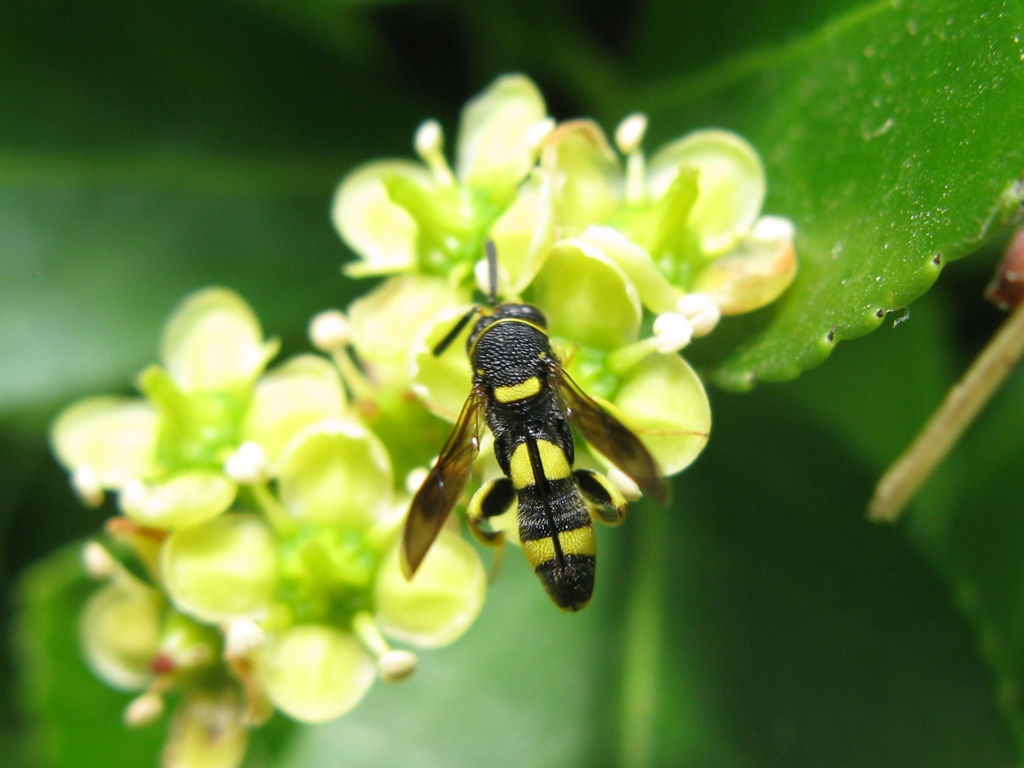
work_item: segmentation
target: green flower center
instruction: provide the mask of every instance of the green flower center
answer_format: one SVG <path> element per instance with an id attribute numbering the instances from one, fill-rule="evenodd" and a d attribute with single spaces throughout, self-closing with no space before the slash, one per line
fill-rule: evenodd
<path id="1" fill-rule="evenodd" d="M 287 607 L 292 621 L 296 623 L 318 622 L 346 625 L 355 613 L 370 608 L 370 593 L 375 573 L 379 565 L 379 554 L 367 544 L 361 532 L 321 526 L 307 526 L 280 545 L 281 565 L 278 594 L 279 603 Z"/>

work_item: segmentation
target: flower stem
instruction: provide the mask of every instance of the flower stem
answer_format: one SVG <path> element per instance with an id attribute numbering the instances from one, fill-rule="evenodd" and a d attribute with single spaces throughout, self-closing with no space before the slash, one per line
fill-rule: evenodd
<path id="1" fill-rule="evenodd" d="M 267 483 L 255 483 L 249 486 L 254 501 L 273 530 L 280 536 L 289 536 L 295 533 L 298 526 L 297 521 L 289 515 L 285 508 L 270 489 Z"/>
<path id="2" fill-rule="evenodd" d="M 874 521 L 895 522 L 905 507 L 960 437 L 1024 353 L 1024 302 L 1015 308 L 961 379 L 950 391 L 910 446 L 880 479 L 868 507 L 868 517 Z"/>

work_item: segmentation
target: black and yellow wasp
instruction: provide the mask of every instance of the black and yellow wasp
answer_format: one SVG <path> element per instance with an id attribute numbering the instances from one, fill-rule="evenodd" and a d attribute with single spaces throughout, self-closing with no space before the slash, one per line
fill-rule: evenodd
<path id="1" fill-rule="evenodd" d="M 623 520 L 627 501 L 604 476 L 589 469 L 573 469 L 575 448 L 570 422 L 589 443 L 633 479 L 644 493 L 664 504 L 668 491 L 653 457 L 631 430 L 586 394 L 570 378 L 551 349 L 543 312 L 530 304 L 496 303 L 496 258 L 493 244 L 488 243 L 489 307 L 473 307 L 432 350 L 439 356 L 479 314 L 466 342 L 473 373 L 473 386 L 454 428 L 437 461 L 413 499 L 404 528 L 402 567 L 407 578 L 412 578 L 468 482 L 479 448 L 485 420 L 494 436 L 494 451 L 504 477 L 485 484 L 469 502 L 467 518 L 473 532 L 484 543 L 499 544 L 502 535 L 481 529 L 480 522 L 504 513 L 517 501 L 519 536 L 527 559 L 558 608 L 573 611 L 583 608 L 591 599 L 595 575 L 595 538 L 585 498 L 602 521 L 613 524 Z"/>

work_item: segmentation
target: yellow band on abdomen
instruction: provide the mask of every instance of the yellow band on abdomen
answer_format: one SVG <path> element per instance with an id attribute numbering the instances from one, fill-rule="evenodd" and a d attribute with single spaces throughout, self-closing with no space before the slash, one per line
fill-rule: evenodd
<path id="1" fill-rule="evenodd" d="M 536 443 L 544 475 L 550 482 L 570 477 L 571 469 L 564 453 L 558 445 L 545 440 L 537 440 Z M 536 484 L 527 444 L 522 442 L 514 451 L 510 461 L 510 477 L 516 489 L 522 489 Z"/>
<path id="2" fill-rule="evenodd" d="M 592 527 L 587 525 L 568 531 L 564 531 L 558 534 L 559 542 L 564 555 L 585 555 L 594 556 L 596 552 L 596 542 Z M 555 559 L 556 555 L 553 541 L 551 537 L 546 537 L 541 539 L 523 541 L 522 545 L 524 553 L 531 567 L 535 569 L 540 565 Z"/>

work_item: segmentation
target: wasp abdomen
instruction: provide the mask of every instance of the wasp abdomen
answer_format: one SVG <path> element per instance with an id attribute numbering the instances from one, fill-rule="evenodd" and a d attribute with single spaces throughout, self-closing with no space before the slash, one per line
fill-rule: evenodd
<path id="1" fill-rule="evenodd" d="M 562 447 L 550 440 L 528 438 L 516 446 L 509 463 L 509 475 L 518 496 L 518 517 L 520 538 L 526 558 L 557 606 L 567 610 L 578 610 L 586 605 L 592 594 L 594 583 L 596 546 L 591 520 L 573 478 L 570 464 Z"/>
<path id="2" fill-rule="evenodd" d="M 591 598 L 595 582 L 596 544 L 591 521 L 580 498 L 573 487 L 573 500 L 566 499 L 561 515 L 555 505 L 542 506 L 526 490 L 519 493 L 519 522 L 522 547 L 529 563 L 556 605 L 562 609 L 575 611 L 584 607 Z M 547 519 L 550 512 L 553 519 Z"/>

